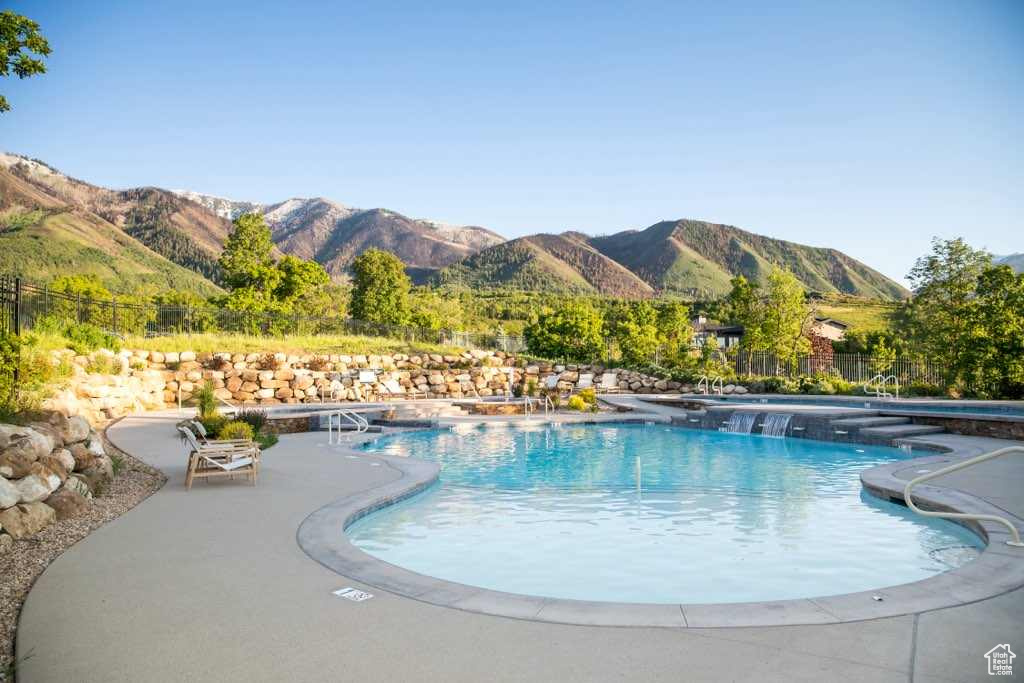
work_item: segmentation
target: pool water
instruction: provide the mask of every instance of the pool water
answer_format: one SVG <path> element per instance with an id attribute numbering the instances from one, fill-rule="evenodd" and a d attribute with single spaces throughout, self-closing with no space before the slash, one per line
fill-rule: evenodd
<path id="1" fill-rule="evenodd" d="M 438 461 L 442 467 L 439 484 L 414 497 L 361 519 L 346 531 L 355 546 L 389 563 L 442 579 L 502 591 L 568 599 L 660 603 L 698 603 L 790 599 L 854 592 L 919 580 L 974 559 L 982 544 L 975 535 L 950 522 L 920 518 L 905 508 L 864 494 L 857 475 L 870 466 L 910 457 L 897 449 L 683 429 L 662 425 L 614 424 L 497 426 L 400 433 L 367 444 L 366 451 Z"/>

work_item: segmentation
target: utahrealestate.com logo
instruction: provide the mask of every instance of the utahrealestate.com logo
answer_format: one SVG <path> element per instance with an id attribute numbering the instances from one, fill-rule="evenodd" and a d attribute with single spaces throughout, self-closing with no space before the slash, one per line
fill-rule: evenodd
<path id="1" fill-rule="evenodd" d="M 988 661 L 988 674 L 992 676 L 1013 676 L 1012 661 L 1016 656 L 1010 648 L 1009 644 L 998 644 L 983 655 Z"/>

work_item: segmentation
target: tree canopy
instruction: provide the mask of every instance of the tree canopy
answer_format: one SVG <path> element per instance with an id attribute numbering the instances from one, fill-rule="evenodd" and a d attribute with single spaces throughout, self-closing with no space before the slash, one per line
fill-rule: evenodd
<path id="1" fill-rule="evenodd" d="M 0 76 L 8 76 L 12 73 L 21 79 L 47 72 L 43 59 L 51 54 L 51 49 L 47 40 L 41 35 L 39 24 L 10 10 L 0 11 Z M 10 105 L 4 96 L 0 94 L 0 112 L 10 111 Z"/>
<path id="2" fill-rule="evenodd" d="M 602 313 L 588 302 L 569 300 L 555 309 L 542 312 L 535 321 L 531 322 L 524 330 L 527 346 L 531 354 L 546 358 L 572 361 L 587 362 L 600 358 L 604 350 L 604 339 L 602 334 L 603 318 Z"/>
<path id="3" fill-rule="evenodd" d="M 314 298 L 312 294 L 329 285 L 329 277 L 321 265 L 313 261 L 306 261 L 293 256 L 286 256 L 275 262 L 270 230 L 262 216 L 257 214 L 244 214 L 236 219 L 218 263 L 221 271 L 221 281 L 230 293 L 221 301 L 228 309 L 248 312 L 305 313 L 295 308 L 301 302 Z"/>
<path id="4" fill-rule="evenodd" d="M 368 322 L 397 325 L 409 325 L 411 315 L 409 301 L 411 281 L 406 273 L 404 263 L 394 254 L 375 248 L 366 251 L 355 259 L 352 265 L 354 276 L 350 307 L 351 314 L 354 318 Z"/>
<path id="5" fill-rule="evenodd" d="M 807 335 L 813 319 L 813 311 L 807 302 L 806 293 L 801 283 L 790 271 L 775 267 L 768 276 L 764 289 L 748 282 L 741 274 L 732 280 L 733 287 L 729 297 L 729 309 L 733 320 L 744 327 L 741 345 L 746 349 L 773 353 L 780 362 L 790 362 L 799 354 L 807 353 L 810 349 L 810 343 Z"/>

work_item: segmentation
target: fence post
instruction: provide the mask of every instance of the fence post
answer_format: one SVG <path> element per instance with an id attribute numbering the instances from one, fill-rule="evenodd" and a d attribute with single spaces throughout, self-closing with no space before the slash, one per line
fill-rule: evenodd
<path id="1" fill-rule="evenodd" d="M 82 311 L 81 304 L 81 293 L 79 292 L 76 296 L 76 324 L 81 323 L 81 315 Z"/>
<path id="2" fill-rule="evenodd" d="M 15 277 L 15 291 L 14 296 L 15 300 L 14 313 L 14 328 L 15 334 L 20 336 L 22 330 L 21 329 L 22 285 L 22 281 L 20 277 Z M 15 376 L 17 377 L 17 372 Z"/>
<path id="3" fill-rule="evenodd" d="M 115 335 L 118 334 L 117 303 L 116 300 L 116 296 L 112 296 L 112 330 Z"/>

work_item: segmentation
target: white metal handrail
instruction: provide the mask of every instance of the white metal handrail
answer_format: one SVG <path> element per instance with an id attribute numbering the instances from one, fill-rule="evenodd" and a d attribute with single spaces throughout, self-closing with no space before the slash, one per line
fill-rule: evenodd
<path id="1" fill-rule="evenodd" d="M 1024 547 L 1018 530 L 1008 519 L 997 515 L 960 513 L 922 510 L 913 503 L 911 496 L 911 489 L 915 486 L 928 480 L 938 477 L 1011 453 L 1024 453 L 1024 447 L 1018 446 L 1011 446 L 1003 448 L 965 460 L 915 478 L 908 482 L 904 489 L 904 499 L 908 507 L 919 514 L 926 516 L 953 519 L 976 520 L 983 520 L 999 523 L 1006 526 L 1012 536 L 1012 540 L 1005 541 L 1008 545 L 1016 547 Z"/>
<path id="2" fill-rule="evenodd" d="M 724 382 L 722 377 L 717 377 L 711 382 L 711 387 L 712 391 L 715 391 L 721 397 L 724 393 Z M 717 391 L 715 388 L 717 385 Z"/>
<path id="3" fill-rule="evenodd" d="M 341 444 L 342 428 L 342 420 L 344 419 L 354 425 L 356 434 L 364 433 L 368 430 L 369 422 L 360 414 L 348 409 L 339 409 L 328 414 L 328 420 L 329 444 L 335 443 L 334 436 L 334 428 L 335 418 L 337 418 L 337 443 Z"/>
<path id="4" fill-rule="evenodd" d="M 238 410 L 237 406 L 229 401 L 219 396 L 214 395 L 218 401 L 226 406 L 230 410 L 232 414 L 237 414 Z"/>
<path id="5" fill-rule="evenodd" d="M 702 375 L 697 385 L 697 390 L 699 391 L 703 388 L 703 395 L 708 395 L 709 379 L 707 375 Z"/>
<path id="6" fill-rule="evenodd" d="M 879 398 L 899 398 L 899 383 L 898 378 L 894 375 L 877 374 L 873 377 L 864 383 L 863 388 L 866 394 L 872 394 Z M 891 381 L 895 391 L 895 396 L 886 390 L 886 387 Z M 877 387 L 872 389 L 870 385 L 877 382 Z"/>

